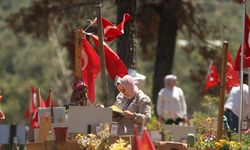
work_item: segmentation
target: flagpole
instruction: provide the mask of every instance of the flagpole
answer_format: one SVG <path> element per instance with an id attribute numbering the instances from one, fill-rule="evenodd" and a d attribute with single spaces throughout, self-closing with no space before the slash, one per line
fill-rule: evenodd
<path id="1" fill-rule="evenodd" d="M 101 70 L 102 82 L 103 90 L 102 101 L 104 101 L 104 106 L 107 107 L 108 103 L 108 87 L 107 89 L 108 85 L 106 76 L 105 61 L 104 57 L 105 53 L 104 55 L 103 41 L 103 37 L 102 22 L 101 4 L 101 2 L 100 0 L 96 0 L 96 6 L 97 10 L 96 8 L 97 19 L 98 31 L 99 43 L 98 50 L 99 48 L 99 53 L 98 53 L 100 57 L 101 61 Z"/>
<path id="2" fill-rule="evenodd" d="M 220 140 L 222 136 L 222 124 L 224 108 L 224 104 L 225 90 L 226 70 L 228 55 L 228 42 L 226 41 L 224 41 L 223 46 L 221 69 L 220 84 L 220 92 L 219 109 L 218 115 L 217 128 L 217 140 Z"/>
<path id="3" fill-rule="evenodd" d="M 244 60 L 244 49 L 245 45 L 244 47 L 245 37 L 245 23 L 246 7 L 247 3 L 246 0 L 244 0 L 243 3 L 243 19 L 242 26 L 243 28 L 242 35 L 241 52 L 241 57 L 240 74 L 240 111 L 238 125 L 238 142 L 242 141 L 241 140 L 241 130 L 242 114 L 242 110 L 243 94 L 243 76 Z"/>

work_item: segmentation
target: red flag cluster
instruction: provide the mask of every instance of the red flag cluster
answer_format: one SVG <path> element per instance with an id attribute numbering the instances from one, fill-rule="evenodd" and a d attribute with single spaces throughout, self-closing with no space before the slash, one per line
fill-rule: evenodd
<path id="1" fill-rule="evenodd" d="M 83 35 L 83 39 L 82 41 L 83 45 L 82 54 L 82 78 L 87 86 L 88 88 L 88 97 L 91 103 L 93 103 L 95 98 L 94 83 L 95 80 L 100 71 L 101 67 L 100 66 L 100 59 L 96 52 L 89 42 L 85 37 L 85 35 Z M 106 64 L 106 68 L 109 75 L 112 80 L 115 80 L 115 77 L 118 76 L 122 77 L 127 74 L 128 74 L 128 70 L 123 62 L 115 52 L 104 42 L 103 41 L 104 49 L 104 55 Z M 129 14 L 125 13 L 122 21 L 117 27 L 112 24 L 111 22 L 104 18 L 102 18 L 102 25 L 104 33 L 104 37 L 105 41 L 112 41 L 123 34 L 124 32 L 124 24 L 131 20 L 131 18 Z M 98 46 L 99 48 L 99 41 L 98 37 L 94 35 L 89 33 L 84 33 L 90 36 L 93 40 L 97 48 Z"/>
<path id="2" fill-rule="evenodd" d="M 135 129 L 134 141 L 134 145 L 133 149 L 136 150 L 156 150 L 155 146 L 151 139 L 147 130 L 145 129 L 144 128 L 141 139 L 138 135 L 137 129 L 136 131 Z"/>
<path id="3" fill-rule="evenodd" d="M 227 93 L 229 92 L 231 87 L 238 86 L 240 83 L 239 75 L 238 74 L 235 70 L 234 67 L 234 63 L 231 54 L 228 52 L 227 66 L 226 71 L 226 85 L 225 89 Z M 208 73 L 206 77 L 205 90 L 206 91 L 211 88 L 215 86 L 219 83 L 219 75 L 215 65 L 213 63 L 209 68 L 209 69 Z"/>
<path id="4" fill-rule="evenodd" d="M 32 120 L 30 126 L 32 128 L 37 128 L 39 126 L 38 121 L 38 109 L 37 96 L 39 95 L 38 102 L 39 100 L 40 106 L 40 107 L 44 108 L 54 106 L 54 104 L 52 96 L 51 91 L 50 91 L 48 96 L 45 102 L 44 101 L 40 94 L 38 94 L 36 93 L 38 92 L 36 88 L 32 86 L 31 89 L 30 97 L 29 102 L 29 106 L 25 113 L 25 118 L 27 119 L 31 116 L 32 116 Z"/>

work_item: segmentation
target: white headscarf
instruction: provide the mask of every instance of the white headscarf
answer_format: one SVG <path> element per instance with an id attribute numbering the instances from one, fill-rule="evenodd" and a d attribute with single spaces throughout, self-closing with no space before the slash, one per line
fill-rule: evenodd
<path id="1" fill-rule="evenodd" d="M 116 83 L 117 84 L 119 83 L 121 85 L 125 88 L 129 95 L 129 97 L 125 97 L 131 99 L 133 97 L 137 94 L 139 90 L 137 86 L 136 86 L 133 78 L 129 75 L 125 75 L 124 77 L 120 78 L 119 77 Z"/>

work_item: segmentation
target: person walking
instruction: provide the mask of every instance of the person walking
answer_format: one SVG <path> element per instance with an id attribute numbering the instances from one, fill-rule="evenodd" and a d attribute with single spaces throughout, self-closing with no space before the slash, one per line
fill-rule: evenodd
<path id="1" fill-rule="evenodd" d="M 161 89 L 158 94 L 157 107 L 158 121 L 160 121 L 162 123 L 169 124 L 173 124 L 180 125 L 186 123 L 188 123 L 187 111 L 187 107 L 185 97 L 183 92 L 181 88 L 177 87 L 176 84 L 177 76 L 170 74 L 171 75 L 166 75 L 164 79 L 164 88 Z"/>

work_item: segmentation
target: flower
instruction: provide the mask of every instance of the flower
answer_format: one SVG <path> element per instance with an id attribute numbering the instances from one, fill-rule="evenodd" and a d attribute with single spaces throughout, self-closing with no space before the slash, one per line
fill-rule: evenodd
<path id="1" fill-rule="evenodd" d="M 80 133 L 75 136 L 75 139 L 80 146 L 85 150 L 94 150 L 107 149 L 108 145 L 109 129 L 109 124 L 105 123 L 107 124 L 100 124 L 100 131 L 98 135 L 92 134 L 86 134 L 88 135 L 80 134 Z"/>
<path id="2" fill-rule="evenodd" d="M 131 150 L 131 145 L 127 144 L 127 142 L 120 138 L 120 139 L 117 140 L 116 143 L 112 144 L 109 148 L 109 150 Z"/>

